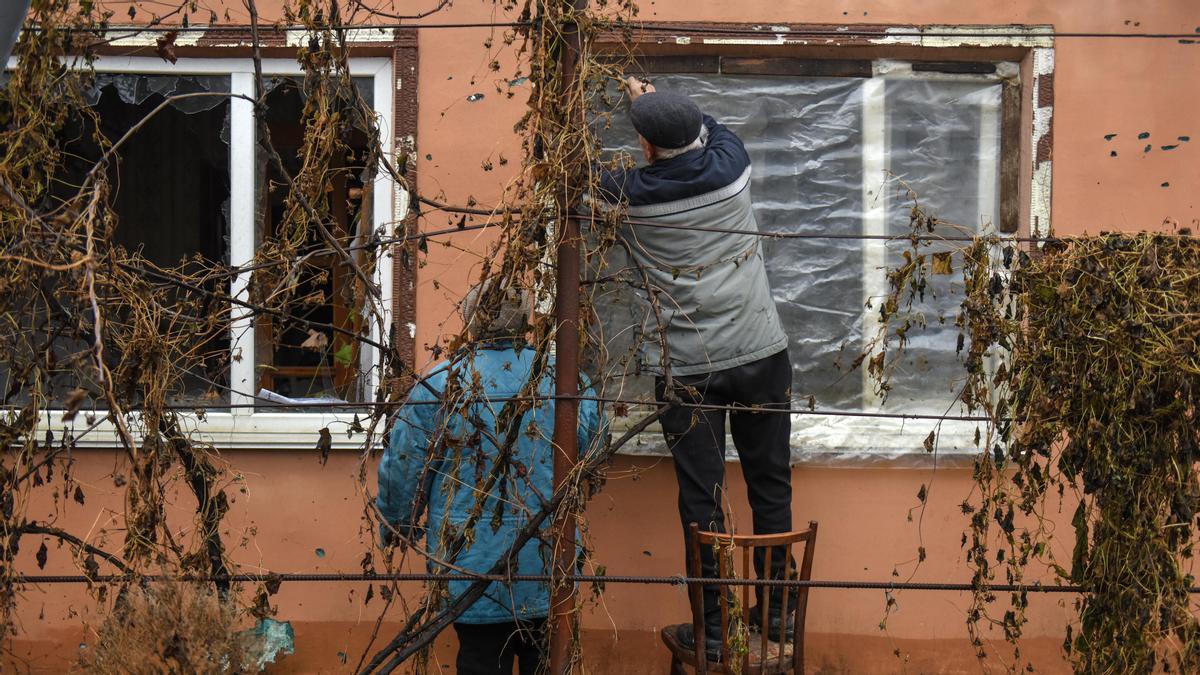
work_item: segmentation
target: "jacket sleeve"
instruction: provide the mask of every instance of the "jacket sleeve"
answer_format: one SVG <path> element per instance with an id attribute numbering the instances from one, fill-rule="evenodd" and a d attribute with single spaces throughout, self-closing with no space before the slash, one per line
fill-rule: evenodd
<path id="1" fill-rule="evenodd" d="M 585 399 L 580 402 L 578 432 L 579 453 L 581 457 L 586 457 L 592 453 L 599 452 L 605 447 L 608 430 L 608 421 L 603 409 L 603 402 Z M 585 397 L 596 397 L 596 391 L 590 386 L 586 386 L 581 395 Z"/>
<path id="2" fill-rule="evenodd" d="M 389 525 L 405 536 L 412 536 L 420 532 L 415 527 L 423 514 L 413 512 L 419 484 L 425 484 L 427 498 L 433 472 L 426 472 L 426 461 L 430 454 L 430 442 L 433 434 L 438 405 L 427 403 L 436 399 L 418 385 L 409 404 L 402 408 L 394 424 L 378 470 L 378 493 L 376 501 L 379 510 L 386 522 L 380 525 L 381 538 L 386 543 L 390 536 Z"/>
<path id="3" fill-rule="evenodd" d="M 596 162 L 592 168 L 595 179 L 593 192 L 587 196 L 585 201 L 602 209 L 607 206 L 618 205 L 625 197 L 625 186 L 628 179 L 628 171 L 621 169 L 610 169 Z"/>
<path id="4" fill-rule="evenodd" d="M 706 147 L 710 151 L 726 157 L 731 161 L 744 167 L 750 165 L 750 158 L 741 139 L 732 131 L 705 113 L 703 117 L 703 123 L 708 132 Z"/>

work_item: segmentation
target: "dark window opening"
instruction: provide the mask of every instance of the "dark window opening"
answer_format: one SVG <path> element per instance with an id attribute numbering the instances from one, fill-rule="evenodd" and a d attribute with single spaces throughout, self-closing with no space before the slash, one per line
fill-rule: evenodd
<path id="1" fill-rule="evenodd" d="M 291 296 L 288 318 L 260 317 L 256 325 L 256 358 L 260 387 L 289 398 L 359 401 L 364 399 L 360 343 L 343 332 L 326 327 L 331 325 L 357 335 L 365 333 L 368 325 L 361 309 L 366 304 L 365 290 L 351 267 L 329 247 L 315 226 L 305 227 L 296 254 L 306 262 L 281 290 Z M 325 170 L 320 180 L 326 185 L 326 201 L 313 205 L 326 214 L 332 235 L 355 259 L 360 268 L 370 273 L 372 261 L 354 245 L 368 237 L 373 227 L 370 204 L 372 170 L 368 167 L 368 136 L 362 129 L 355 129 L 341 137 L 332 165 Z M 273 78 L 267 81 L 266 120 L 272 143 L 289 175 L 295 176 L 302 170 L 304 158 L 300 156 L 304 135 L 300 122 L 306 101 L 302 86 L 292 78 Z M 286 180 L 260 149 L 258 183 L 260 216 L 259 229 L 273 237 L 297 235 L 282 232 L 288 207 Z M 358 92 L 368 105 L 372 104 L 370 78 L 354 78 Z"/>
<path id="2" fill-rule="evenodd" d="M 111 219 L 96 225 L 98 235 L 129 253 L 129 264 L 146 269 L 167 268 L 198 276 L 227 260 L 229 221 L 229 97 L 203 96 L 176 100 L 147 119 L 147 115 L 171 96 L 188 93 L 229 91 L 228 76 L 181 76 L 121 74 L 98 74 L 87 94 L 91 112 L 73 115 L 60 132 L 61 161 L 38 208 L 48 213 L 76 194 L 88 173 L 111 145 L 145 119 L 144 123 L 116 150 L 105 175 Z M 211 317 L 228 315 L 229 305 L 210 294 L 228 294 L 228 280 L 203 282 L 204 294 L 144 276 L 166 295 L 162 332 L 194 332 L 194 342 L 182 346 L 188 366 L 178 382 L 168 383 L 170 403 L 203 405 L 228 401 L 230 335 Z M 89 306 L 79 289 L 61 287 L 62 275 L 48 275 L 42 284 L 41 298 L 32 300 L 46 305 L 30 327 L 29 346 L 52 354 L 48 399 L 61 404 L 72 390 L 82 387 L 100 400 L 92 352 L 94 323 Z M 127 311 L 102 306 L 106 329 L 105 360 L 111 370 L 123 363 L 128 377 L 113 384 L 136 402 L 146 385 L 136 377 L 145 362 L 173 356 L 158 344 L 141 345 L 130 353 L 120 353 L 117 347 L 129 333 L 132 319 Z M 10 382 L 9 403 L 24 395 L 10 390 L 18 382 Z"/>

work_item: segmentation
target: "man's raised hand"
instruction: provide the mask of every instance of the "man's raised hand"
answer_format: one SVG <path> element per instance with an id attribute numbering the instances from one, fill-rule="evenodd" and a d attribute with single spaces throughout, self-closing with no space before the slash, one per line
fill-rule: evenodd
<path id="1" fill-rule="evenodd" d="M 642 95 L 646 93 L 650 93 L 655 91 L 655 87 L 647 81 L 635 76 L 627 76 L 623 82 L 630 95 L 631 101 L 636 100 Z"/>

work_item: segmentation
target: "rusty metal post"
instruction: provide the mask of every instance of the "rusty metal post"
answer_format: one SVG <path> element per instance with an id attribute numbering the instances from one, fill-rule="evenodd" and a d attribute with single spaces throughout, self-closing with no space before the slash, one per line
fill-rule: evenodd
<path id="1" fill-rule="evenodd" d="M 571 186 L 565 184 L 559 189 L 558 208 L 560 232 L 557 247 L 555 318 L 556 327 L 555 404 L 555 420 L 552 441 L 554 449 L 554 486 L 556 492 L 563 489 L 578 460 L 578 416 L 580 280 L 579 222 L 568 215 L 574 206 L 571 199 Z M 551 588 L 549 670 L 551 675 L 566 675 L 571 669 L 571 646 L 575 628 L 575 584 L 568 581 L 576 558 L 575 525 L 566 508 L 560 508 L 553 525 L 554 559 Z M 572 16 L 564 27 L 564 49 L 560 52 L 562 95 L 567 106 L 573 105 L 570 99 L 577 76 L 577 65 L 581 51 L 579 28 Z M 583 12 L 588 0 L 557 0 L 565 4 L 569 3 L 575 12 Z M 570 181 L 578 158 L 572 156 L 566 164 L 566 181 Z M 570 118 L 583 112 L 567 109 L 568 127 L 573 126 Z"/>

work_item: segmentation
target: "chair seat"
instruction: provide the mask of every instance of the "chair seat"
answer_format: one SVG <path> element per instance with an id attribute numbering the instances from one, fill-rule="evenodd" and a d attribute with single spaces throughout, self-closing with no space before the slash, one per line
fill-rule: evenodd
<path id="1" fill-rule="evenodd" d="M 758 673 L 769 674 L 791 672 L 793 647 L 790 641 L 783 645 L 768 640 L 765 658 L 767 667 L 763 667 L 764 655 L 762 648 L 761 633 L 752 630 L 748 637 L 748 645 L 750 668 L 750 673 Z M 695 651 L 683 646 L 679 639 L 679 630 L 691 624 L 674 624 L 662 629 L 661 636 L 664 643 L 673 654 L 682 661 L 693 666 L 697 664 Z M 721 662 L 708 661 L 706 669 L 710 672 L 732 672 Z M 784 651 L 783 664 L 780 664 L 780 649 Z M 740 655 L 734 655 L 733 658 L 740 661 Z"/>

